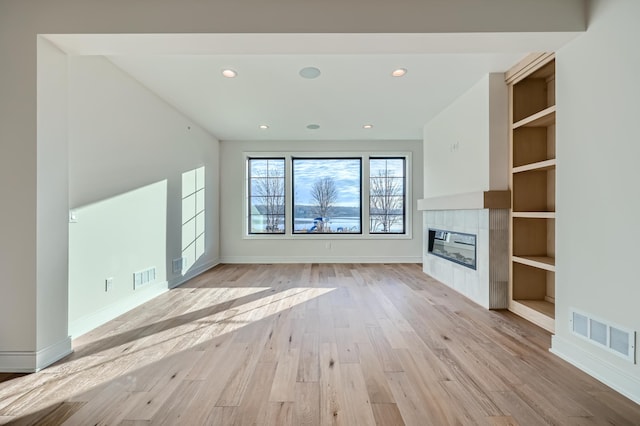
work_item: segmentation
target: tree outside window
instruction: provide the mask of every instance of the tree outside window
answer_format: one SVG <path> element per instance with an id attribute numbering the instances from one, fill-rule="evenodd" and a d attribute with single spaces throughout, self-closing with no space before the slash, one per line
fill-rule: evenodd
<path id="1" fill-rule="evenodd" d="M 294 201 L 293 206 L 293 233 L 361 233 L 361 158 L 293 158 L 292 163 L 292 174 Z"/>
<path id="2" fill-rule="evenodd" d="M 405 233 L 405 158 L 371 158 L 370 163 L 370 204 L 369 208 L 371 233 Z"/>
<path id="3" fill-rule="evenodd" d="M 285 162 L 284 158 L 267 159 L 263 158 L 250 158 L 249 163 L 249 232 L 254 234 L 265 233 L 285 233 Z"/>

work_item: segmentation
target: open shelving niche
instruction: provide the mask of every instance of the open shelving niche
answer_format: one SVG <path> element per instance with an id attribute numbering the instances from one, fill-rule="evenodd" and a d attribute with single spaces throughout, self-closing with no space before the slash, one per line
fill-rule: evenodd
<path id="1" fill-rule="evenodd" d="M 512 200 L 511 220 L 509 310 L 554 333 L 555 321 L 555 195 L 556 150 L 555 129 L 556 117 L 555 94 L 555 56 L 551 53 L 532 54 L 505 74 L 509 86 L 510 106 L 510 142 L 511 162 L 510 185 Z"/>

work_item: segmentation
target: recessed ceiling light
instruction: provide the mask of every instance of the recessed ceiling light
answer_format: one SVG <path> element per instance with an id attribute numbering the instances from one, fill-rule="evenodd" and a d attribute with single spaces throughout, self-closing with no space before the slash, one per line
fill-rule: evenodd
<path id="1" fill-rule="evenodd" d="M 261 124 L 260 126 L 259 124 L 259 128 L 265 130 L 263 129 L 268 129 L 269 127 L 269 126 L 265 124 Z"/>
<path id="2" fill-rule="evenodd" d="M 320 128 L 320 125 L 316 124 L 310 124 L 306 126 L 308 129 L 315 130 Z"/>
<path id="3" fill-rule="evenodd" d="M 223 70 L 222 71 L 222 75 L 227 78 L 234 78 L 237 76 L 237 72 L 235 70 L 231 69 L 225 69 Z"/>
<path id="4" fill-rule="evenodd" d="M 364 124 L 363 127 L 365 129 L 369 129 L 373 128 L 373 125 L 371 124 Z"/>
<path id="5" fill-rule="evenodd" d="M 403 68 L 399 68 L 394 70 L 393 70 L 391 74 L 394 77 L 400 77 L 404 76 L 407 72 L 407 69 Z"/>
<path id="6" fill-rule="evenodd" d="M 320 76 L 321 72 L 318 68 L 312 67 L 304 67 L 306 68 L 302 68 L 299 72 L 300 76 L 307 79 L 314 79 Z"/>

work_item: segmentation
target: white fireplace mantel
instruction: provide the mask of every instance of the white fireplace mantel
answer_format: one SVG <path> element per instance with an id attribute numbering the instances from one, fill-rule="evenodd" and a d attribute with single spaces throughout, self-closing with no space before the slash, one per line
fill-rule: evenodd
<path id="1" fill-rule="evenodd" d="M 487 209 L 509 209 L 511 205 L 511 195 L 509 190 L 493 190 L 489 191 L 481 191 L 466 193 L 420 199 L 417 202 L 417 209 L 422 211 L 437 210 L 464 210 Z"/>

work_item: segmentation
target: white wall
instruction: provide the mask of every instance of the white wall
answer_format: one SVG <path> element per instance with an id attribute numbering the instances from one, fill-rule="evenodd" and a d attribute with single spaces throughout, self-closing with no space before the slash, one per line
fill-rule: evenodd
<path id="1" fill-rule="evenodd" d="M 67 317 L 56 314 L 60 310 L 67 310 L 68 302 L 66 290 L 68 279 L 67 263 L 68 257 L 66 239 L 66 226 L 59 226 L 68 216 L 68 185 L 67 156 L 68 151 L 67 92 L 68 73 L 66 55 L 46 40 L 38 38 L 38 69 L 37 76 L 38 92 L 37 119 L 38 139 L 37 162 L 37 247 L 36 255 L 37 265 L 37 351 L 35 363 L 36 369 L 49 364 L 71 351 L 69 338 L 67 334 Z"/>
<path id="2" fill-rule="evenodd" d="M 421 262 L 421 216 L 416 209 L 417 199 L 422 192 L 422 141 L 315 141 L 257 142 L 223 141 L 221 145 L 221 173 L 223 177 L 221 189 L 221 220 L 224 225 L 221 230 L 222 262 L 229 262 Z M 412 169 L 412 197 L 407 202 L 407 210 L 411 210 L 413 238 L 390 239 L 386 236 L 376 239 L 353 236 L 348 237 L 325 235 L 304 236 L 298 235 L 284 239 L 280 237 L 259 239 L 244 239 L 244 222 L 246 215 L 243 208 L 245 177 L 244 152 L 318 152 L 319 148 L 325 152 L 344 152 L 354 154 L 361 154 L 384 152 L 411 152 L 413 161 Z"/>
<path id="3" fill-rule="evenodd" d="M 218 160 L 219 144 L 217 140 L 102 57 L 94 56 L 73 57 L 69 58 L 69 170 L 70 206 L 78 221 L 69 225 L 69 310 L 70 334 L 76 336 L 166 290 L 168 281 L 174 284 L 184 280 L 181 272 L 173 274 L 172 259 L 182 257 L 182 203 L 183 173 L 205 167 L 205 252 L 189 270 L 189 276 L 213 265 L 219 257 L 218 204 Z M 156 266 L 157 274 L 155 283 L 133 290 L 133 272 Z M 105 292 L 105 278 L 114 278 L 112 291 Z"/>
<path id="4" fill-rule="evenodd" d="M 558 52 L 556 62 L 557 110 L 557 226 L 556 335 L 553 340 L 553 351 L 595 375 L 640 403 L 640 366 L 626 361 L 570 334 L 569 309 L 573 307 L 602 319 L 636 331 L 640 331 L 640 281 L 638 272 L 640 199 L 640 170 L 638 166 L 640 147 L 637 122 L 640 115 L 640 83 L 640 54 L 638 50 L 640 3 L 634 0 L 602 0 L 591 2 L 591 20 L 588 31 Z"/>
<path id="5" fill-rule="evenodd" d="M 508 188 L 508 139 L 507 116 L 508 96 L 503 74 L 491 74 L 484 77 L 464 94 L 424 126 L 424 198 L 491 190 L 503 190 Z"/>

